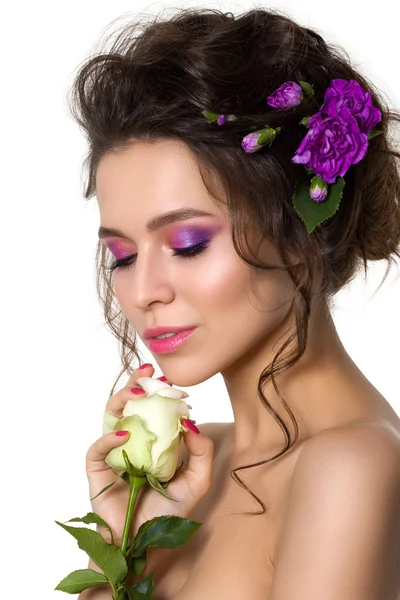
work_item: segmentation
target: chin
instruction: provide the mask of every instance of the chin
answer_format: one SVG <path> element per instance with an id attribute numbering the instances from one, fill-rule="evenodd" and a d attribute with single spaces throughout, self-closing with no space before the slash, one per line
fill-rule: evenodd
<path id="1" fill-rule="evenodd" d="M 171 381 L 173 385 L 178 388 L 183 387 L 191 387 L 202 383 L 217 374 L 220 371 L 214 370 L 210 371 L 204 370 L 200 371 L 196 364 L 189 366 L 185 365 L 185 361 L 181 358 L 181 362 L 175 367 L 171 365 L 169 367 L 165 366 L 162 371 L 168 381 Z"/>

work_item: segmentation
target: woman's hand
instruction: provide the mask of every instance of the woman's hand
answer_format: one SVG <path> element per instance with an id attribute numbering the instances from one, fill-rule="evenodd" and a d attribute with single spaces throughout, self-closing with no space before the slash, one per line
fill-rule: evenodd
<path id="1" fill-rule="evenodd" d="M 133 539 L 142 523 L 157 516 L 173 515 L 188 519 L 194 509 L 211 487 L 214 450 L 214 441 L 201 433 L 197 434 L 190 430 L 183 433 L 183 439 L 189 453 L 188 467 L 179 469 L 166 487 L 166 492 L 178 502 L 166 499 L 147 484 L 141 487 L 136 501 L 129 539 Z M 91 501 L 92 510 L 110 525 L 114 538 L 114 542 L 119 546 L 121 544 L 129 496 L 129 484 L 115 473 L 105 460 L 110 450 L 126 442 L 127 436 L 117 436 L 112 432 L 101 437 L 90 446 L 86 456 L 86 470 L 89 483 L 90 498 L 94 497 L 105 487 L 116 481 L 111 487 Z M 138 385 L 136 379 L 142 377 L 152 377 L 155 369 L 150 366 L 143 369 L 136 369 L 129 378 L 127 385 L 109 399 L 106 406 L 106 411 L 120 419 L 126 402 L 133 398 L 130 388 Z M 111 541 L 110 532 L 99 525 L 97 529 L 107 541 Z M 142 397 L 138 394 L 135 398 Z"/>

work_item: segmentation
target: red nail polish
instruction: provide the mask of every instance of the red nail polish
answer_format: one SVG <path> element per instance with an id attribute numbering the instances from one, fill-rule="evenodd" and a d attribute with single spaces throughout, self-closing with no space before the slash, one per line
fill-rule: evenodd
<path id="1" fill-rule="evenodd" d="M 136 388 L 135 387 L 131 388 L 130 392 L 137 395 L 142 394 L 146 392 L 142 389 L 140 388 Z"/>
<path id="2" fill-rule="evenodd" d="M 200 431 L 192 422 L 187 420 L 188 419 L 182 419 L 182 421 L 183 425 L 194 432 L 198 434 L 200 433 Z"/>
<path id="3" fill-rule="evenodd" d="M 152 367 L 152 364 L 148 363 L 146 363 L 142 365 L 138 368 L 140 369 L 144 369 L 148 367 Z"/>
<path id="4" fill-rule="evenodd" d="M 128 434 L 130 432 L 126 430 L 120 430 L 115 433 L 116 436 L 124 436 Z"/>
<path id="5" fill-rule="evenodd" d="M 166 377 L 164 376 L 160 376 L 162 377 L 158 377 L 159 380 L 163 382 L 167 382 L 168 384 L 168 381 Z"/>

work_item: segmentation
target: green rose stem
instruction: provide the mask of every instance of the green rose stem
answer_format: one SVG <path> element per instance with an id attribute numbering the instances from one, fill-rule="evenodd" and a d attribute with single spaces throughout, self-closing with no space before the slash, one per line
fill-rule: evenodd
<path id="1" fill-rule="evenodd" d="M 130 529 L 133 513 L 137 497 L 140 489 L 143 485 L 147 483 L 147 477 L 141 477 L 129 474 L 129 483 L 130 487 L 128 505 L 120 549 L 124 556 L 127 549 Z M 125 596 L 123 589 L 119 589 L 114 599 L 115 600 L 124 600 Z"/>

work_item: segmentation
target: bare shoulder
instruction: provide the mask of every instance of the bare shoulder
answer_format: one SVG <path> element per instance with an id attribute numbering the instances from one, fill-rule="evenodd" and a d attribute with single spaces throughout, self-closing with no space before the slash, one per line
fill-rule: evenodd
<path id="1" fill-rule="evenodd" d="M 320 460 L 325 461 L 331 458 L 335 461 L 343 459 L 352 459 L 359 463 L 366 462 L 371 466 L 381 464 L 383 458 L 388 468 L 400 468 L 400 434 L 388 424 L 380 422 L 365 422 L 363 423 L 354 423 L 334 428 L 324 430 L 307 441 L 301 453 L 301 461 L 299 468 L 310 461 L 316 462 Z"/>
<path id="2" fill-rule="evenodd" d="M 400 557 L 400 437 L 394 429 L 381 423 L 359 423 L 325 430 L 306 441 L 295 467 L 283 525 L 274 558 L 275 570 L 270 600 L 282 600 L 293 597 L 310 600 L 315 598 L 351 600 L 400 599 L 400 576 L 398 568 Z"/>
<path id="3" fill-rule="evenodd" d="M 340 473 L 343 479 L 364 480 L 387 482 L 389 488 L 394 492 L 393 486 L 400 485 L 400 437 L 397 431 L 389 426 L 376 422 L 353 424 L 325 430 L 306 441 L 299 457 L 294 472 L 295 488 L 300 491 L 303 486 L 312 488 L 314 482 L 328 477 L 332 478 Z"/>

